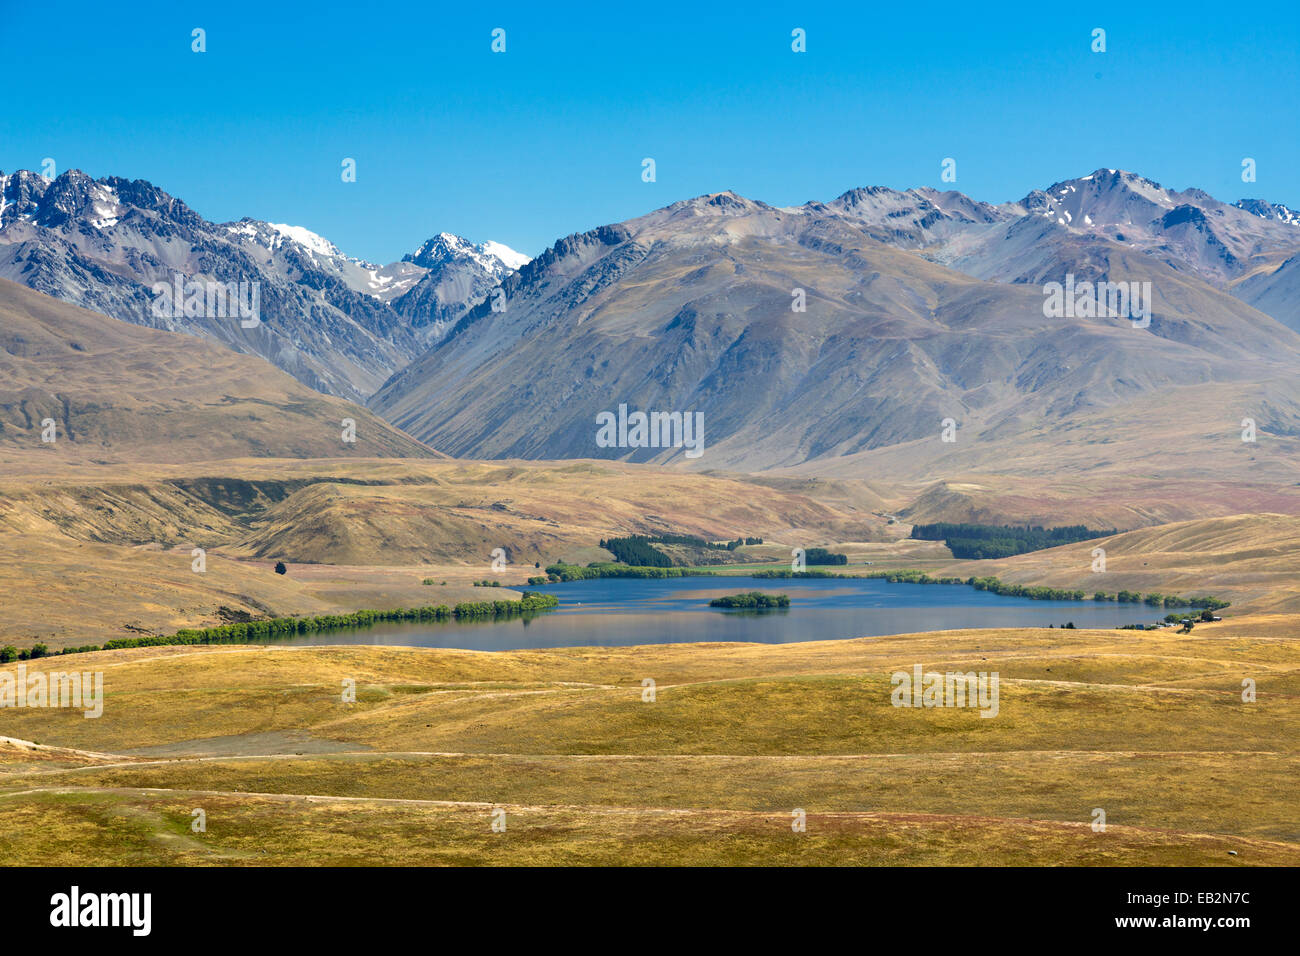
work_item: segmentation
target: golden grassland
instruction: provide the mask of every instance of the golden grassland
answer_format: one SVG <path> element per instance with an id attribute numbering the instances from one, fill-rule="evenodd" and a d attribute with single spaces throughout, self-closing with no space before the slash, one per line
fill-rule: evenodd
<path id="1" fill-rule="evenodd" d="M 1104 539 L 1088 541 L 1000 560 L 954 562 L 946 572 L 959 576 L 991 574 L 1009 582 L 1084 589 L 1089 594 L 1099 590 L 1112 594 L 1123 589 L 1187 596 L 1209 594 L 1233 601 L 1235 610 L 1300 612 L 1300 516 L 1289 514 L 1242 514 L 1179 522 L 1131 531 Z M 1105 572 L 1093 572 L 1093 549 L 1100 547 L 1105 550 Z"/>
<path id="2" fill-rule="evenodd" d="M 522 586 L 540 563 L 595 553 L 595 543 L 613 533 L 680 532 L 727 540 L 741 533 L 814 543 L 885 538 L 886 520 L 858 507 L 865 492 L 840 490 L 836 504 L 823 504 L 799 490 L 751 483 L 737 477 L 694 475 L 656 467 L 594 462 L 490 463 L 409 460 L 313 461 L 252 459 L 181 466 L 119 466 L 49 475 L 31 474 L 0 480 L 0 587 L 9 599 L 0 626 L 0 643 L 27 647 L 40 640 L 53 648 L 104 643 L 106 639 L 222 623 L 221 608 L 263 617 L 462 602 L 480 594 L 468 588 L 480 579 Z M 491 555 L 495 548 L 509 549 L 508 571 L 492 572 Z M 207 551 L 206 573 L 191 571 L 191 550 Z M 289 564 L 288 575 L 272 573 L 278 559 Z"/>
<path id="3" fill-rule="evenodd" d="M 33 669 L 102 669 L 107 694 L 102 718 L 54 709 L 0 711 L 0 793 L 0 849 L 8 862 L 216 864 L 905 864 L 1300 864 L 1299 746 L 1300 674 L 1293 615 L 1260 614 L 1200 626 L 1192 633 L 1019 629 L 968 630 L 791 645 L 669 645 L 500 652 L 378 647 L 145 647 L 31 662 Z M 997 671 L 1001 675 L 1000 714 L 891 707 L 889 673 L 917 664 L 929 670 Z M 190 831 L 192 809 L 207 813 L 207 832 Z M 790 829 L 796 808 L 807 812 L 807 833 Z M 357 702 L 342 702 L 343 680 L 356 681 Z M 1090 828 L 1095 807 L 1107 812 L 1106 832 Z M 493 810 L 505 810 L 506 833 L 492 832 Z M 1246 677 L 1256 682 L 1257 701 L 1241 700 Z M 644 700 L 643 679 L 655 680 L 654 701 Z"/>
<path id="4" fill-rule="evenodd" d="M 791 547 L 831 545 L 849 555 L 848 574 L 906 568 L 1079 589 L 1215 596 L 1234 601 L 1222 622 L 1197 625 L 1191 635 L 1110 630 L 977 629 L 789 645 L 703 644 L 497 652 L 386 647 L 226 646 L 138 648 L 29 661 L 33 670 L 102 670 L 107 694 L 102 718 L 59 709 L 0 710 L 0 852 L 8 863 L 199 864 L 898 864 L 1269 865 L 1299 863 L 1300 662 L 1294 630 L 1300 619 L 1300 523 L 1277 492 L 1278 512 L 1203 517 L 998 561 L 956 562 L 940 543 L 908 540 L 902 505 L 972 492 L 962 481 L 930 489 L 811 477 L 748 478 L 600 462 L 305 461 L 248 459 L 199 465 L 121 466 L 16 475 L 0 481 L 0 584 L 6 595 L 0 643 L 73 645 L 219 623 L 223 614 L 310 614 L 483 599 L 473 581 L 500 580 L 502 599 L 557 557 L 584 563 L 605 556 L 594 544 L 611 533 L 683 532 L 720 540 L 755 534 L 768 542 L 740 552 L 754 564 L 788 562 Z M 928 670 L 998 671 L 1000 714 L 891 707 L 890 674 L 920 664 Z M 508 570 L 491 571 L 490 551 L 510 547 Z M 207 572 L 191 571 L 191 548 L 207 549 Z M 1107 571 L 1093 573 L 1093 547 L 1107 549 Z M 207 813 L 206 833 L 189 829 L 194 808 Z M 791 831 L 794 810 L 807 812 L 807 833 Z M 1094 808 L 1106 810 L 1106 832 L 1091 830 Z M 493 810 L 505 810 L 507 832 L 492 832 Z M 356 681 L 357 701 L 342 701 L 343 681 Z M 1258 700 L 1242 701 L 1245 679 L 1256 682 Z M 1060 489 L 1028 489 L 1041 505 Z"/>
<path id="5" fill-rule="evenodd" d="M 1022 476 L 1006 473 L 970 473 L 915 485 L 902 492 L 907 501 L 901 509 L 909 523 L 952 522 L 1044 526 L 1082 524 L 1090 528 L 1126 530 L 1185 521 L 1253 513 L 1300 514 L 1300 483 L 1295 482 L 1294 465 L 1290 465 L 1292 474 L 1272 480 L 1246 473 L 1235 481 L 1215 476 L 1212 471 L 1179 477 L 1153 477 L 1149 474 L 1095 473 L 1082 467 L 1078 476 Z"/>
<path id="6" fill-rule="evenodd" d="M 1267 427 L 1270 396 L 1289 396 L 1293 382 L 1192 384 L 1126 403 L 980 434 L 964 423 L 955 445 L 929 438 L 756 476 L 601 462 L 452 462 L 351 403 L 317 394 L 257 360 L 196 340 L 104 319 L 2 281 L 0 375 L 0 645 L 65 647 L 218 624 L 231 617 L 326 613 L 479 600 L 483 578 L 518 588 L 548 562 L 601 560 L 597 541 L 612 534 L 688 533 L 716 540 L 760 536 L 744 559 L 785 564 L 793 547 L 833 546 L 851 556 L 847 574 L 906 568 L 1112 593 L 1122 589 L 1232 600 L 1226 619 L 1184 634 L 1106 630 L 978 629 L 789 645 L 698 644 L 502 652 L 377 647 L 233 646 L 136 648 L 30 661 L 29 669 L 103 671 L 107 701 L 98 720 L 64 709 L 0 710 L 0 859 L 12 864 L 856 864 L 1297 865 L 1300 861 L 1300 654 L 1300 487 L 1294 469 L 1300 438 Z M 909 520 L 1123 527 L 1121 535 L 997 561 L 956 562 L 940 543 L 907 541 Z M 930 670 L 997 671 L 1000 713 L 892 708 L 890 674 L 920 664 Z M 1240 420 L 1261 414 L 1259 441 L 1241 442 Z M 60 427 L 54 446 L 38 440 L 45 416 Z M 508 570 L 491 571 L 490 553 L 509 549 Z M 355 418 L 357 444 L 342 444 L 339 427 Z M 206 571 L 191 571 L 192 548 L 206 550 Z M 1106 549 L 1106 572 L 1093 573 L 1093 548 Z M 194 809 L 206 811 L 206 832 L 190 829 Z M 807 812 L 807 832 L 791 830 L 795 810 Z M 1104 833 L 1091 828 L 1095 808 L 1108 815 Z M 1257 700 L 1242 700 L 1243 680 L 1256 683 Z M 342 700 L 344 681 L 356 682 L 356 702 Z"/>
<path id="7" fill-rule="evenodd" d="M 874 487 L 845 481 L 701 475 L 616 463 L 491 463 L 375 460 L 365 461 L 235 461 L 186 466 L 116 467 L 60 477 L 29 475 L 0 480 L 0 585 L 7 597 L 0 642 L 26 648 L 39 641 L 55 649 L 223 623 L 231 613 L 258 616 L 308 615 L 472 600 L 472 582 L 486 579 L 517 588 L 555 559 L 585 562 L 604 556 L 594 543 L 613 533 L 687 532 L 716 540 L 755 534 L 768 542 L 742 551 L 753 562 L 789 562 L 791 548 L 830 545 L 851 555 L 848 574 L 906 568 L 962 577 L 994 575 L 1009 581 L 1113 592 L 1123 589 L 1221 597 L 1246 610 L 1300 611 L 1300 595 L 1292 571 L 1300 557 L 1300 516 L 1279 513 L 1196 519 L 998 561 L 955 562 L 940 542 L 908 541 L 905 521 L 892 522 Z M 1107 548 L 1107 573 L 1092 574 L 1092 548 Z M 506 547 L 511 559 L 506 571 L 491 570 L 491 552 Z M 195 547 L 207 551 L 206 573 L 190 570 Z M 272 572 L 278 559 L 288 564 L 288 575 Z"/>
<path id="8" fill-rule="evenodd" d="M 47 792 L 18 801 L 4 798 L 6 826 L 47 834 L 33 863 L 85 867 L 88 855 L 111 845 L 115 865 L 310 865 L 314 866 L 557 865 L 802 865 L 1127 865 L 1206 866 L 1220 864 L 1231 849 L 1256 865 L 1294 865 L 1294 847 L 1272 841 L 1169 833 L 1154 829 L 1114 825 L 1104 834 L 1092 833 L 1087 824 L 885 813 L 808 813 L 805 833 L 792 833 L 789 812 L 643 810 L 634 812 L 585 808 L 432 804 L 288 796 L 100 791 L 88 794 Z M 208 815 L 208 832 L 191 833 L 191 812 L 197 803 Z M 505 832 L 490 829 L 495 809 L 505 810 Z"/>

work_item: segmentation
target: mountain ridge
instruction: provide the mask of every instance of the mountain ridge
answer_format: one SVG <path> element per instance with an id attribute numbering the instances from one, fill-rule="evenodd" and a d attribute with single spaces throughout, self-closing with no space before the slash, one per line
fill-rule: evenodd
<path id="1" fill-rule="evenodd" d="M 615 457 L 663 462 L 682 456 L 651 447 L 602 453 L 594 444 L 594 415 L 622 404 L 641 410 L 705 411 L 711 451 L 707 466 L 744 470 L 794 466 L 938 436 L 940 421 L 950 417 L 993 439 L 1044 419 L 1066 422 L 1080 413 L 1121 407 L 1178 385 L 1239 386 L 1257 361 L 1279 373 L 1300 360 L 1300 336 L 1200 277 L 1186 261 L 1170 261 L 1101 235 L 1079 234 L 1042 215 L 968 203 L 958 194 L 901 193 L 878 188 L 850 191 L 835 201 L 780 208 L 726 191 L 683 200 L 634 219 L 565 237 L 501 283 L 507 307 L 499 312 L 485 302 L 468 310 L 435 347 L 394 376 L 371 399 L 370 405 L 396 425 L 457 455 L 494 458 Z M 1153 287 L 1149 328 L 1137 330 L 1127 318 L 1046 319 L 1043 290 L 1033 287 L 1077 272 L 1079 282 L 1144 282 Z M 973 264 L 989 231 L 1003 229 L 1025 252 L 1042 252 L 1041 262 L 1025 257 L 1013 276 L 981 276 Z M 1284 388 L 1273 426 L 1287 431 L 1297 419 L 1296 395 Z M 1124 192 L 1139 195 L 1155 186 L 1116 176 Z M 968 259 L 946 264 L 937 253 L 955 243 Z M 805 292 L 807 313 L 792 312 L 792 292 Z M 1044 253 L 1044 230 L 1054 239 Z"/>
<path id="2" fill-rule="evenodd" d="M 461 276 L 459 283 L 432 282 L 432 292 L 416 294 L 429 271 L 407 262 L 380 266 L 343 254 L 332 242 L 304 228 L 246 218 L 231 223 L 213 223 L 148 181 L 108 177 L 96 180 L 73 168 L 50 180 L 27 169 L 0 175 L 0 275 L 60 299 L 136 324 L 199 335 L 241 352 L 259 355 L 319 391 L 360 401 L 442 333 L 448 321 L 490 288 L 505 268 L 498 254 L 523 258 L 498 243 L 487 244 L 469 261 L 443 263 Z M 153 312 L 155 283 L 170 283 L 177 273 L 189 280 L 258 282 L 262 321 L 253 329 L 206 315 L 157 316 Z"/>
<path id="3" fill-rule="evenodd" d="M 1121 169 L 1102 169 L 1029 192 L 1017 202 L 989 204 L 954 190 L 860 186 L 828 200 L 781 208 L 728 190 L 684 199 L 631 219 L 564 236 L 532 261 L 499 244 L 439 233 L 389 267 L 346 256 L 329 240 L 302 227 L 250 219 L 214 224 L 151 183 L 68 171 L 51 181 L 28 171 L 0 176 L 0 276 L 139 324 L 193 334 L 266 358 L 316 390 L 363 401 L 421 439 L 460 455 L 491 457 L 611 457 L 591 446 L 590 418 L 623 402 L 680 411 L 706 408 L 713 466 L 782 469 L 919 441 L 948 417 L 1000 437 L 1042 420 L 1064 422 L 1183 384 L 1237 388 L 1249 362 L 1276 369 L 1296 360 L 1300 292 L 1300 224 L 1288 206 L 1253 198 L 1225 204 L 1196 188 L 1176 191 Z M 220 282 L 247 275 L 261 283 L 262 322 L 247 329 L 232 318 L 150 314 L 150 285 L 175 273 Z M 1139 335 L 1119 335 L 1126 321 L 1045 320 L 1042 290 L 1068 280 L 1072 287 L 1117 282 L 1151 286 L 1149 326 Z M 1279 385 L 1265 420 L 1280 435 L 1295 418 L 1291 392 Z M 671 460 L 678 451 L 625 449 L 630 460 Z M 501 400 L 502 383 L 528 401 Z M 805 312 L 791 311 L 795 293 L 806 295 Z M 812 413 L 802 406 L 823 400 L 837 403 Z"/>

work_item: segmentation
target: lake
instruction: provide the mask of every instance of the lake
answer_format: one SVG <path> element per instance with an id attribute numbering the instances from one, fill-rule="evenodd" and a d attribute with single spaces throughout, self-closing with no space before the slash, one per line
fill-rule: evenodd
<path id="1" fill-rule="evenodd" d="M 1078 627 L 1109 627 L 1150 621 L 1162 615 L 1155 609 L 1133 604 L 1045 601 L 1002 596 L 963 585 L 928 585 L 887 582 L 879 579 L 803 579 L 775 580 L 740 576 L 723 578 L 602 579 L 557 583 L 530 589 L 558 596 L 561 606 L 531 618 L 459 623 L 394 623 L 287 639 L 275 642 L 318 645 L 365 644 L 500 650 L 578 646 L 620 646 L 660 643 L 721 642 L 787 643 L 961 628 L 1044 627 L 1072 622 Z M 710 598 L 752 590 L 788 594 L 791 608 L 765 611 L 730 611 L 708 607 Z M 491 600 L 502 593 L 488 588 L 483 597 Z"/>

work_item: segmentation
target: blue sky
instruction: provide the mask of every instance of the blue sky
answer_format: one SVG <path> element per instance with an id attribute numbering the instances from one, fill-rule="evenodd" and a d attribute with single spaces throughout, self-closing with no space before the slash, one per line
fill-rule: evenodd
<path id="1" fill-rule="evenodd" d="M 737 13 L 666 2 L 588 5 L 314 3 L 289 12 L 272 3 L 134 4 L 129 14 L 102 3 L 26 4 L 0 0 L 8 91 L 0 118 L 0 169 L 39 168 L 45 157 L 92 174 L 148 179 L 216 222 L 248 216 L 308 227 L 357 257 L 391 262 L 439 230 L 498 241 L 534 256 L 560 236 L 638 215 L 680 199 L 726 188 L 779 205 L 829 198 L 860 185 L 939 186 L 941 160 L 957 159 L 957 190 L 998 202 L 1102 166 L 1127 168 L 1175 188 L 1198 186 L 1227 201 L 1253 195 L 1300 208 L 1300 4 L 1210 4 L 1001 4 L 729 4 Z M 1240 182 L 1242 157 L 1257 161 L 1258 182 Z M 343 158 L 357 159 L 357 182 L 340 181 Z M 795 26 L 807 30 L 807 53 L 789 49 Z M 491 30 L 506 29 L 506 53 L 491 53 Z M 194 27 L 206 29 L 207 53 L 190 51 Z M 657 182 L 641 182 L 642 158 L 656 160 Z M 1089 49 L 1097 26 L 1107 30 L 1105 54 Z"/>

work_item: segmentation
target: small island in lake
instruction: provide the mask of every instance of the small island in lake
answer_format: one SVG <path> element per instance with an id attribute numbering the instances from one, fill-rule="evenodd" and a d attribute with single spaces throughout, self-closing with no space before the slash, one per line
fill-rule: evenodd
<path id="1" fill-rule="evenodd" d="M 767 594 L 755 591 L 745 593 L 725 596 L 710 600 L 710 607 L 731 608 L 787 608 L 790 604 L 789 596 L 782 594 Z"/>

